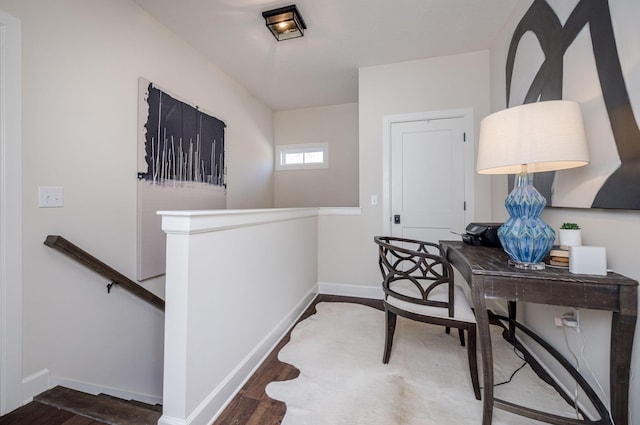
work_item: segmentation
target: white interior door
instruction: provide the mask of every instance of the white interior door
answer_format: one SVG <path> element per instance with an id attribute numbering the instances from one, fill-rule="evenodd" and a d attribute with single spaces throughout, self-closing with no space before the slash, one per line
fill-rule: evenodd
<path id="1" fill-rule="evenodd" d="M 392 235 L 402 237 L 436 242 L 443 239 L 458 239 L 451 232 L 462 233 L 465 227 L 465 177 L 464 120 L 460 117 L 391 123 L 391 223 Z"/>

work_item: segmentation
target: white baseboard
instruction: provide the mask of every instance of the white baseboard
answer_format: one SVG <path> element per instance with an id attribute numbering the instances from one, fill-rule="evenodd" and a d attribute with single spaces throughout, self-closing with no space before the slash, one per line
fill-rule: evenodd
<path id="1" fill-rule="evenodd" d="M 314 299 L 318 292 L 318 288 L 316 284 L 303 298 L 276 326 L 273 330 L 260 341 L 234 369 L 203 401 L 186 419 L 182 419 L 164 415 L 158 420 L 158 425 L 207 425 L 213 422 L 222 412 L 275 347 L 281 339 L 290 329 Z"/>
<path id="2" fill-rule="evenodd" d="M 35 396 L 49 389 L 50 387 L 50 373 L 48 369 L 43 369 L 27 377 L 23 378 L 22 386 L 23 405 L 31 402 Z"/>
<path id="3" fill-rule="evenodd" d="M 345 296 L 374 299 L 382 299 L 384 294 L 381 285 L 379 284 L 375 286 L 346 284 L 323 282 L 318 282 L 318 289 L 320 294 Z"/>
<path id="4" fill-rule="evenodd" d="M 44 369 L 23 379 L 22 390 L 24 404 L 31 402 L 35 396 L 56 386 L 61 386 L 94 395 L 102 393 L 128 400 L 135 400 L 150 404 L 162 404 L 162 396 L 149 395 L 91 383 L 60 377 L 52 376 L 48 369 Z"/>
<path id="5" fill-rule="evenodd" d="M 178 419 L 164 415 L 158 420 L 158 425 L 184 425 L 187 423 L 186 420 Z"/>
<path id="6" fill-rule="evenodd" d="M 149 404 L 162 404 L 162 396 L 146 394 L 92 383 L 80 381 L 62 377 L 51 376 L 50 381 L 50 388 L 57 386 L 61 386 L 86 393 L 96 395 L 101 393 L 124 399 L 125 400 L 134 400 Z"/>

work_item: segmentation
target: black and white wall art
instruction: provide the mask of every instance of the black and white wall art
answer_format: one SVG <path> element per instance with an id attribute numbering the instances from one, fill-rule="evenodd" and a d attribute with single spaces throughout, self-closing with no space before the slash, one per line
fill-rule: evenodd
<path id="1" fill-rule="evenodd" d="M 146 131 L 144 140 L 146 171 L 139 174 L 139 178 L 149 181 L 157 185 L 173 185 L 184 182 L 202 183 L 220 186 L 225 186 L 224 161 L 224 122 L 203 112 L 195 107 L 176 99 L 148 82 L 145 95 L 148 112 L 144 126 Z"/>
<path id="2" fill-rule="evenodd" d="M 638 68 L 640 40 L 637 31 L 637 22 L 630 14 L 631 2 L 609 2 L 605 0 L 534 0 L 516 27 L 507 53 L 506 68 L 506 107 L 539 101 L 563 99 L 575 100 L 581 104 L 588 139 L 591 164 L 585 167 L 557 172 L 539 173 L 534 176 L 534 185 L 547 199 L 548 205 L 562 207 L 621 209 L 640 209 L 640 132 L 634 111 L 640 113 L 640 104 L 634 104 L 629 89 L 630 79 L 639 77 Z M 635 26 L 636 37 L 629 37 L 631 25 Z"/>
<path id="3" fill-rule="evenodd" d="M 226 202 L 225 122 L 170 94 L 144 78 L 139 79 L 138 188 L 138 268 L 137 279 L 142 280 L 165 273 L 165 235 L 161 229 L 161 218 L 156 213 L 161 210 L 225 209 Z"/>

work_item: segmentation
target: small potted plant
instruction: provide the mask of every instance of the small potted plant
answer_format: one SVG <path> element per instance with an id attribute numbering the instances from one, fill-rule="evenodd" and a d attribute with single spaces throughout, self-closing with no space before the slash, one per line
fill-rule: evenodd
<path id="1" fill-rule="evenodd" d="M 575 223 L 563 223 L 560 228 L 559 233 L 559 242 L 560 246 L 564 247 L 575 246 L 579 246 L 582 244 L 581 235 L 581 229 L 579 225 Z"/>

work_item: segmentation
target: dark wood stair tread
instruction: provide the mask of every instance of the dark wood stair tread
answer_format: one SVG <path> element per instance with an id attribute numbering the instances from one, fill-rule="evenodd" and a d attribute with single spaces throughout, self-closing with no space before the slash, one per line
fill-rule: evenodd
<path id="1" fill-rule="evenodd" d="M 146 405 L 140 402 L 132 402 L 120 399 L 116 397 L 101 395 L 93 395 L 58 386 L 33 397 L 35 401 L 80 415 L 112 425 L 156 425 L 161 415 L 158 406 Z"/>
<path id="2" fill-rule="evenodd" d="M 155 404 L 153 405 L 136 400 L 127 400 L 111 395 L 102 393 L 97 396 L 99 397 L 103 397 L 120 401 L 144 408 L 145 409 L 152 410 L 157 412 L 162 413 L 162 404 Z"/>

